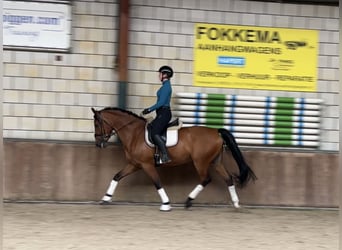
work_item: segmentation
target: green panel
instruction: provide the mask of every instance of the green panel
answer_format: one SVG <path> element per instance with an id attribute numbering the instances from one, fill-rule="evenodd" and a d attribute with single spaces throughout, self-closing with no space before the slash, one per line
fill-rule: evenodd
<path id="1" fill-rule="evenodd" d="M 290 110 L 288 109 L 293 110 L 294 108 L 294 103 L 283 103 L 277 102 L 276 108 L 279 109 L 286 109 Z"/>
<path id="2" fill-rule="evenodd" d="M 208 127 L 218 129 L 218 128 L 222 128 L 222 126 L 220 125 L 207 125 Z"/>
<path id="3" fill-rule="evenodd" d="M 281 128 L 275 127 L 275 129 L 274 133 L 277 134 L 286 134 L 291 135 L 292 133 L 292 128 Z"/>
<path id="4" fill-rule="evenodd" d="M 208 99 L 208 101 L 206 105 L 211 106 L 220 106 L 220 107 L 225 105 L 225 100 L 212 99 Z"/>
<path id="5" fill-rule="evenodd" d="M 220 100 L 214 99 L 209 98 L 208 101 L 206 111 L 206 117 L 205 117 L 208 122 L 208 120 L 212 121 L 213 120 L 208 117 L 207 118 L 208 113 L 213 112 L 217 112 L 221 114 L 221 116 L 216 118 L 216 125 L 221 127 L 222 126 L 224 125 L 224 121 L 223 120 L 225 104 L 225 99 Z M 212 126 L 212 123 L 208 123 L 207 121 L 206 125 L 211 124 Z"/>
<path id="6" fill-rule="evenodd" d="M 291 97 L 277 97 L 277 103 L 294 103 L 295 99 Z"/>
<path id="7" fill-rule="evenodd" d="M 292 141 L 292 136 L 288 134 L 275 134 L 274 137 L 275 140 L 281 140 Z"/>
<path id="8" fill-rule="evenodd" d="M 220 118 L 218 119 L 222 118 L 223 120 L 223 114 L 224 116 L 223 112 L 218 113 L 216 112 L 206 112 L 206 116 L 205 114 L 206 119 L 215 119 Z"/>
<path id="9" fill-rule="evenodd" d="M 218 124 L 223 125 L 224 123 L 224 119 L 222 118 L 223 119 L 211 118 L 206 118 L 206 124 L 209 125 L 209 124 L 212 125 Z"/>
<path id="10" fill-rule="evenodd" d="M 276 108 L 275 115 L 275 119 L 276 121 L 280 120 L 280 116 L 282 119 L 284 115 L 292 119 L 294 107 L 294 98 L 288 97 L 277 97 Z"/>
<path id="11" fill-rule="evenodd" d="M 293 126 L 293 122 L 283 121 L 277 121 L 276 119 L 275 123 L 275 127 L 280 128 L 284 127 L 288 128 L 292 128 Z"/>
<path id="12" fill-rule="evenodd" d="M 290 140 L 275 140 L 274 145 L 281 146 L 292 146 L 292 141 Z"/>
<path id="13" fill-rule="evenodd" d="M 214 94 L 208 93 L 210 94 L 206 94 L 208 95 L 208 99 L 221 99 L 225 100 L 226 99 L 226 95 L 224 94 Z"/>
<path id="14" fill-rule="evenodd" d="M 293 117 L 291 116 L 277 115 L 276 115 L 274 119 L 276 120 L 274 121 L 278 121 L 291 122 L 293 121 Z"/>
<path id="15" fill-rule="evenodd" d="M 207 105 L 210 106 L 217 106 L 222 107 L 222 111 L 224 108 L 225 104 L 225 100 L 223 99 L 224 100 L 211 99 L 209 98 L 207 102 Z"/>
<path id="16" fill-rule="evenodd" d="M 275 116 L 282 116 L 286 115 L 287 116 L 292 116 L 293 114 L 293 110 L 277 109 L 276 108 Z"/>
<path id="17" fill-rule="evenodd" d="M 217 112 L 222 113 L 223 116 L 224 108 L 225 107 L 213 106 L 207 106 L 206 109 L 207 112 Z"/>

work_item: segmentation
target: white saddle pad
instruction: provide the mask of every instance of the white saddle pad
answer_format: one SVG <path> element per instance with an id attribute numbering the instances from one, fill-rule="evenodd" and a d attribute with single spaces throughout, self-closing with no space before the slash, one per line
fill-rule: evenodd
<path id="1" fill-rule="evenodd" d="M 167 147 L 174 146 L 178 143 L 178 133 L 179 127 L 175 128 L 176 127 L 169 127 L 167 131 L 167 138 L 166 145 Z M 151 147 L 155 147 L 155 145 L 149 140 L 148 135 L 148 131 L 146 127 L 145 129 L 145 140 L 147 144 Z"/>

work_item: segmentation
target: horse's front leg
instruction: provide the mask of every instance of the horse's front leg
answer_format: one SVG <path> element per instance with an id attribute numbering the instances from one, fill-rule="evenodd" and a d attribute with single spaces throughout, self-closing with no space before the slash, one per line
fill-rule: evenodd
<path id="1" fill-rule="evenodd" d="M 108 188 L 106 193 L 103 197 L 100 203 L 101 204 L 109 204 L 112 200 L 113 195 L 117 186 L 119 181 L 126 176 L 127 176 L 135 172 L 141 168 L 139 168 L 131 164 L 127 164 L 125 167 L 116 174 L 114 176 Z"/>
<path id="2" fill-rule="evenodd" d="M 147 175 L 152 179 L 154 186 L 155 186 L 160 197 L 162 202 L 162 204 L 160 207 L 160 211 L 170 211 L 171 209 L 170 201 L 169 198 L 161 184 L 160 178 L 158 173 L 154 165 L 147 164 L 142 166 Z"/>

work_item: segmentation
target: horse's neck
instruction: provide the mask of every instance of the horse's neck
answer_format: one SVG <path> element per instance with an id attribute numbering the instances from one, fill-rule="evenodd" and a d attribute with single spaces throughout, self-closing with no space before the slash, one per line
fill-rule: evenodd
<path id="1" fill-rule="evenodd" d="M 127 151 L 131 151 L 134 150 L 134 145 L 138 145 L 137 144 L 136 142 L 142 138 L 144 138 L 144 128 L 143 121 L 139 121 L 137 120 L 130 123 L 119 131 L 118 130 L 118 135 L 121 141 L 121 142 Z"/>
<path id="2" fill-rule="evenodd" d="M 133 143 L 139 138 L 139 134 L 143 132 L 145 124 L 143 120 L 141 120 L 138 118 L 128 114 L 123 113 L 119 118 L 119 116 L 115 118 L 115 124 L 113 124 L 113 126 L 116 130 L 117 133 L 120 138 L 121 142 L 126 146 L 124 147 L 129 147 Z"/>

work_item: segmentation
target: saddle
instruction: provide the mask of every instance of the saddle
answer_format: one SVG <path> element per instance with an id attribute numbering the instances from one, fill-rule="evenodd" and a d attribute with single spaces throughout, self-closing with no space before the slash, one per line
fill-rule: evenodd
<path id="1" fill-rule="evenodd" d="M 182 126 L 182 122 L 178 120 L 180 119 L 178 118 L 176 118 L 176 119 L 169 122 L 167 126 L 167 129 L 161 136 L 164 141 L 166 141 L 166 147 L 175 146 L 178 142 L 178 131 Z M 151 135 L 149 123 L 147 123 L 145 127 L 145 140 L 148 146 L 149 145 L 151 147 L 155 147 L 155 146 L 151 137 Z"/>

